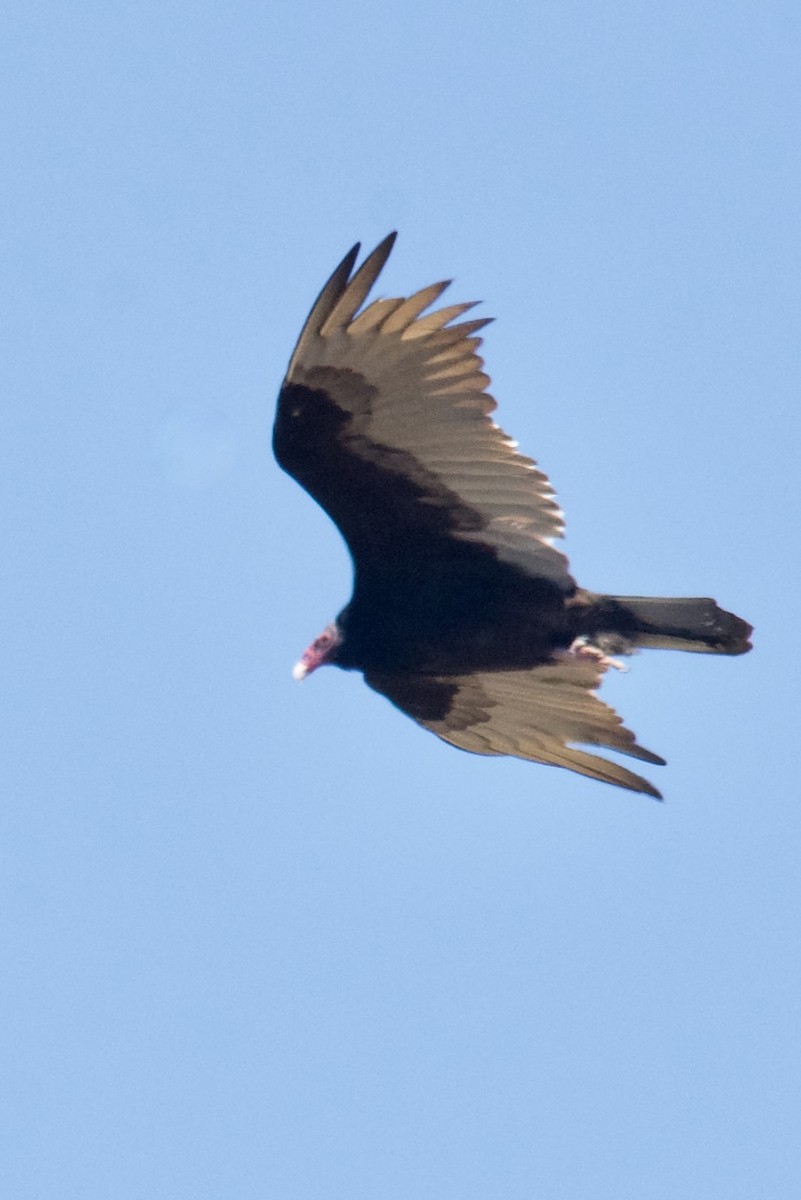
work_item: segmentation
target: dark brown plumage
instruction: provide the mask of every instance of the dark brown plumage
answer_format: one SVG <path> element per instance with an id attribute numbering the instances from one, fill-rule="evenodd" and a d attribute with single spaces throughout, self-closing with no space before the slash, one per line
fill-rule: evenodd
<path id="1" fill-rule="evenodd" d="M 359 245 L 349 252 L 323 288 L 302 330 L 280 394 L 274 432 L 275 458 L 321 505 L 341 529 L 354 561 L 354 590 L 350 603 L 305 653 L 295 672 L 298 678 L 326 662 L 362 671 L 368 684 L 445 741 L 480 754 L 506 754 L 558 766 L 659 797 L 647 780 L 578 746 L 602 746 L 654 764 L 664 761 L 639 745 L 614 712 L 594 695 L 613 654 L 627 654 L 642 646 L 734 655 L 749 650 L 750 625 L 705 598 L 604 597 L 577 587 L 565 558 L 551 543 L 563 533 L 563 518 L 548 480 L 489 417 L 495 407 L 477 351 L 485 319 L 458 320 L 473 305 L 458 304 L 423 315 L 448 284 L 433 284 L 407 299 L 381 299 L 362 307 L 393 246 L 393 233 L 354 271 Z"/>

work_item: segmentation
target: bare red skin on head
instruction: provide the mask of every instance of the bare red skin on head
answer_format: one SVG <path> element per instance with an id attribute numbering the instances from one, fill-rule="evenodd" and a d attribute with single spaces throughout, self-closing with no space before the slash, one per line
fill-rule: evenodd
<path id="1" fill-rule="evenodd" d="M 335 623 L 331 623 L 323 631 L 304 652 L 298 662 L 293 669 L 293 676 L 299 681 L 330 660 L 341 641 L 341 635 Z"/>

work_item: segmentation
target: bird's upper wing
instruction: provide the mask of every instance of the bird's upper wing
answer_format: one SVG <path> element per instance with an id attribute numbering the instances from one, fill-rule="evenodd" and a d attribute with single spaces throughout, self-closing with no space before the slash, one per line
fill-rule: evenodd
<path id="1" fill-rule="evenodd" d="M 578 744 L 604 747 L 658 765 L 665 761 L 637 744 L 634 734 L 624 727 L 618 715 L 595 695 L 604 670 L 599 662 L 568 654 L 561 658 L 528 670 L 463 675 L 456 677 L 429 677 L 387 676 L 369 673 L 364 676 L 369 686 L 388 697 L 399 708 L 446 741 L 465 750 L 484 755 L 508 755 L 565 768 L 602 781 L 661 798 L 659 793 L 648 781 L 613 762 L 574 747 Z"/>
<path id="2" fill-rule="evenodd" d="M 448 285 L 437 283 L 406 299 L 379 299 L 360 310 L 392 248 L 392 234 L 352 274 L 359 248 L 354 246 L 325 285 L 302 330 L 280 394 L 274 432 L 274 449 L 279 464 L 303 485 L 337 523 L 356 561 L 423 553 L 430 535 L 486 545 L 502 560 L 548 580 L 567 593 L 574 588 L 565 557 L 549 544 L 563 532 L 563 519 L 548 480 L 488 416 L 497 405 L 487 393 L 476 333 L 488 320 L 471 320 L 451 324 L 472 305 L 462 303 L 421 316 Z"/>

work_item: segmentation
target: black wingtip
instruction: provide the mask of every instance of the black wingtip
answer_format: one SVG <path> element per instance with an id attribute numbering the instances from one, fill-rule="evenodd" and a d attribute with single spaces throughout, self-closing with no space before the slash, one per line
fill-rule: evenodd
<path id="1" fill-rule="evenodd" d="M 345 255 L 331 276 L 336 277 L 341 271 L 347 280 L 350 276 L 361 249 L 361 242 L 357 241 Z"/>
<path id="2" fill-rule="evenodd" d="M 343 275 L 346 282 L 349 280 L 362 247 L 362 242 L 356 242 L 343 258 L 331 276 L 332 279 Z M 398 236 L 397 231 L 392 231 L 383 239 L 368 257 L 380 256 L 383 264 L 391 251 Z"/>
<path id="3" fill-rule="evenodd" d="M 379 270 L 383 268 L 393 248 L 398 235 L 396 231 L 392 231 L 381 241 L 375 249 L 365 261 L 375 260 L 381 263 Z"/>
<path id="4" fill-rule="evenodd" d="M 650 781 L 640 776 L 632 776 L 636 783 L 626 783 L 621 785 L 627 787 L 633 792 L 650 797 L 660 803 L 664 803 L 664 798 L 662 794 Z M 611 781 L 604 781 L 614 783 L 618 782 L 613 780 Z"/>

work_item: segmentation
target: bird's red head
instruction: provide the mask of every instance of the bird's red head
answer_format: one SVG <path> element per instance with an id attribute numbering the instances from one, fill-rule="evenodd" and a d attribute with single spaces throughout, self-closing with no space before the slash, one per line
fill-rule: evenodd
<path id="1" fill-rule="evenodd" d="M 301 681 L 310 673 L 331 660 L 342 639 L 340 631 L 336 624 L 332 623 L 326 627 L 323 631 L 306 650 L 294 667 L 292 672 L 293 676 L 297 681 Z"/>

